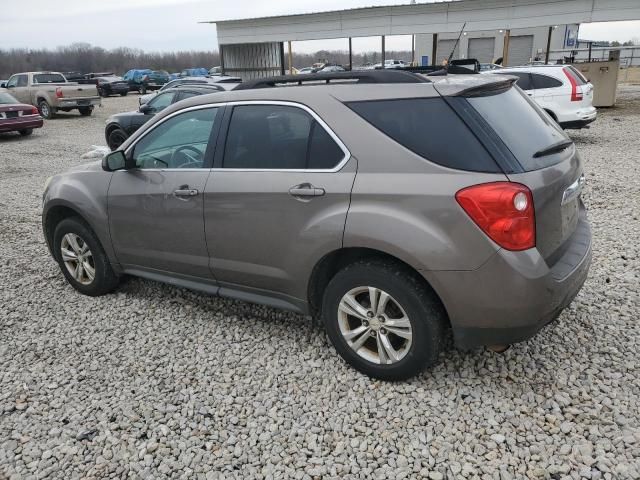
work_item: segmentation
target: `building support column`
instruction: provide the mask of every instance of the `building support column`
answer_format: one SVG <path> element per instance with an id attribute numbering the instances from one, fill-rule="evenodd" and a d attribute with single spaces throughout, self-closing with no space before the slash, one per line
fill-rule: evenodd
<path id="1" fill-rule="evenodd" d="M 278 42 L 279 44 L 280 67 L 280 75 L 285 75 L 285 59 L 284 46 L 284 42 Z"/>
<path id="2" fill-rule="evenodd" d="M 506 29 L 505 32 L 504 42 L 503 47 L 503 58 L 502 65 L 504 66 L 508 66 L 509 43 L 510 37 L 510 29 Z"/>
<path id="3" fill-rule="evenodd" d="M 592 42 L 589 42 L 588 51 L 588 62 L 591 62 L 592 60 Z"/>
<path id="4" fill-rule="evenodd" d="M 290 75 L 294 74 L 293 73 L 292 68 L 293 70 L 292 63 L 292 45 L 291 41 L 288 41 L 288 70 Z"/>
<path id="5" fill-rule="evenodd" d="M 545 64 L 549 63 L 550 53 L 551 39 L 553 30 L 553 26 L 549 26 L 548 29 L 548 33 L 546 49 L 545 58 Z"/>
<path id="6" fill-rule="evenodd" d="M 349 54 L 349 70 L 351 71 L 353 70 L 352 59 L 352 38 L 350 37 L 348 38 Z"/>
<path id="7" fill-rule="evenodd" d="M 415 54 L 415 34 L 412 34 L 412 47 L 411 62 L 411 66 L 415 66 L 416 65 Z"/>
<path id="8" fill-rule="evenodd" d="M 222 45 L 219 45 L 219 53 L 221 70 L 221 74 L 224 75 L 225 75 L 225 71 L 224 52 L 224 45 L 220 44 Z"/>
<path id="9" fill-rule="evenodd" d="M 432 34 L 432 54 L 431 65 L 436 67 L 437 63 L 437 53 L 438 35 L 439 34 L 436 33 Z"/>
<path id="10" fill-rule="evenodd" d="M 381 62 L 382 68 L 384 68 L 385 60 L 385 49 L 386 51 L 385 42 L 385 37 L 383 34 L 381 37 Z"/>

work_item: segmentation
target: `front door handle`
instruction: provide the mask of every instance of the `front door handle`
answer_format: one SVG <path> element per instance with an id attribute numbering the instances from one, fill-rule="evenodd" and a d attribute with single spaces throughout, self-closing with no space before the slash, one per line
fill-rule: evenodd
<path id="1" fill-rule="evenodd" d="M 325 195 L 325 189 L 318 187 L 316 187 L 309 183 L 305 183 L 298 185 L 294 186 L 289 189 L 289 194 L 295 197 L 316 197 Z"/>
<path id="2" fill-rule="evenodd" d="M 192 189 L 187 185 L 183 185 L 174 191 L 174 195 L 180 197 L 188 197 L 197 196 L 200 192 L 196 189 Z"/>

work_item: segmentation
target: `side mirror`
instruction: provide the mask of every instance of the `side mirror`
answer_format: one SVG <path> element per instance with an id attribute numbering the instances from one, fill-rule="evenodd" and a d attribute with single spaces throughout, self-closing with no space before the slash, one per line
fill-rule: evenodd
<path id="1" fill-rule="evenodd" d="M 116 150 L 104 156 L 102 160 L 102 167 L 104 171 L 111 172 L 119 170 L 127 169 L 127 160 L 124 152 L 120 150 Z"/>
<path id="2" fill-rule="evenodd" d="M 153 107 L 145 103 L 146 104 L 142 104 L 139 109 L 140 112 L 146 115 L 147 114 L 153 113 Z"/>

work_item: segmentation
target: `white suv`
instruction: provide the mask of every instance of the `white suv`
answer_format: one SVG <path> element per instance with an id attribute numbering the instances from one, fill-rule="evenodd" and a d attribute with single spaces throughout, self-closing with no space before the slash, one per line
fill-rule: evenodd
<path id="1" fill-rule="evenodd" d="M 535 65 L 537 66 L 509 67 L 483 73 L 492 74 L 490 73 L 514 75 L 518 77 L 517 85 L 531 97 L 565 129 L 572 128 L 576 129 L 583 128 L 596 119 L 596 108 L 592 106 L 593 94 L 593 85 L 574 67 L 570 65 Z"/>

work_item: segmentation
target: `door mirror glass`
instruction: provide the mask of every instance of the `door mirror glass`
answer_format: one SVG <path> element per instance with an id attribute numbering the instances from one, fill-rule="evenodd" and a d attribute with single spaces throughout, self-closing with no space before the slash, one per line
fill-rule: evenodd
<path id="1" fill-rule="evenodd" d="M 103 170 L 110 172 L 121 170 L 127 168 L 127 163 L 126 158 L 124 152 L 119 149 L 104 156 L 102 162 L 102 166 Z"/>
<path id="2" fill-rule="evenodd" d="M 139 111 L 144 114 L 148 114 L 152 112 L 153 110 L 153 109 L 150 105 L 146 104 L 144 104 L 140 106 Z"/>

